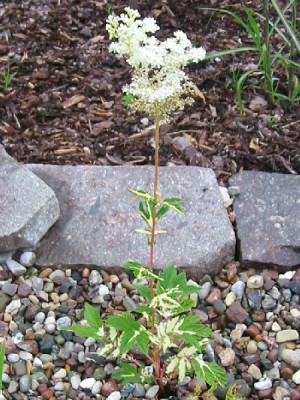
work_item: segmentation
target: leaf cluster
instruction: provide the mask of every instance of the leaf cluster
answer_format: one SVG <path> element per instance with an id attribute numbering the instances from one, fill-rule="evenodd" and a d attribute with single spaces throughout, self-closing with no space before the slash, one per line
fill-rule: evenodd
<path id="1" fill-rule="evenodd" d="M 145 380 L 146 365 L 141 365 L 132 362 L 131 352 L 137 346 L 145 355 L 149 362 L 152 362 L 154 349 L 162 355 L 171 350 L 173 354 L 168 360 L 164 368 L 166 377 L 178 372 L 179 382 L 189 373 L 195 373 L 210 385 L 217 383 L 224 386 L 226 382 L 224 370 L 214 363 L 207 362 L 202 359 L 202 353 L 208 342 L 207 338 L 212 334 L 211 329 L 201 323 L 198 316 L 186 312 L 192 308 L 190 295 L 199 291 L 199 287 L 187 285 L 186 274 L 182 272 L 178 272 L 174 266 L 167 267 L 156 275 L 137 262 L 130 260 L 125 264 L 125 268 L 131 270 L 135 276 L 144 282 L 151 279 L 155 282 L 154 296 L 152 296 L 148 285 L 135 284 L 135 288 L 144 299 L 145 303 L 139 305 L 134 313 L 125 312 L 102 319 L 98 309 L 86 303 L 83 322 L 65 329 L 85 337 L 91 337 L 99 341 L 99 354 L 119 357 L 128 362 L 122 362 L 120 370 L 115 373 L 114 377 L 126 383 Z M 153 309 L 155 316 L 155 332 L 151 331 L 150 324 Z M 142 314 L 147 323 L 143 326 L 138 320 Z"/>
<path id="2" fill-rule="evenodd" d="M 147 226 L 147 229 L 140 229 L 136 230 L 140 233 L 143 233 L 151 237 L 151 235 L 153 224 L 157 225 L 155 224 L 171 209 L 180 214 L 184 214 L 183 210 L 181 205 L 182 201 L 180 198 L 168 198 L 161 200 L 159 192 L 156 199 L 150 194 L 146 192 L 141 190 L 137 190 L 129 189 L 130 192 L 136 196 L 142 199 L 139 204 L 139 208 L 140 214 Z M 157 235 L 157 234 L 166 233 L 166 231 L 162 230 L 155 230 L 154 234 Z"/>

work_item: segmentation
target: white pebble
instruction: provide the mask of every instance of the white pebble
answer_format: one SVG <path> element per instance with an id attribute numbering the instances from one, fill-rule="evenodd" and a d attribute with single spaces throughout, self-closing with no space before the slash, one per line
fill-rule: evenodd
<path id="1" fill-rule="evenodd" d="M 298 385 L 300 384 L 300 369 L 294 373 L 292 377 L 293 382 Z"/>
<path id="2" fill-rule="evenodd" d="M 300 319 L 300 310 L 299 310 L 295 308 L 294 308 L 290 310 L 290 314 L 293 316 L 291 317 L 298 318 Z"/>
<path id="3" fill-rule="evenodd" d="M 20 299 L 15 300 L 11 301 L 12 302 L 8 304 L 5 310 L 5 312 L 11 315 L 12 316 L 16 315 L 18 311 L 21 306 L 21 302 Z"/>
<path id="4" fill-rule="evenodd" d="M 91 391 L 93 395 L 96 395 L 100 393 L 102 387 L 102 383 L 101 381 L 97 381 L 93 386 Z"/>
<path id="5" fill-rule="evenodd" d="M 91 378 L 87 378 L 82 380 L 80 384 L 80 386 L 82 389 L 86 389 L 91 390 L 94 385 L 95 385 L 96 381 L 96 379 L 92 377 Z"/>
<path id="6" fill-rule="evenodd" d="M 281 331 L 281 328 L 279 324 L 277 324 L 279 323 L 275 321 L 272 325 L 271 329 L 273 330 L 271 331 L 277 332 Z"/>
<path id="7" fill-rule="evenodd" d="M 296 272 L 297 271 L 288 271 L 283 274 L 280 274 L 279 277 L 279 279 L 287 279 L 291 280 Z"/>
<path id="8" fill-rule="evenodd" d="M 120 400 L 121 398 L 121 393 L 118 391 L 114 391 L 116 392 L 112 392 L 107 398 L 107 400 Z"/>
<path id="9" fill-rule="evenodd" d="M 63 368 L 60 369 L 54 374 L 52 378 L 55 379 L 64 379 L 66 377 L 67 373 L 65 369 Z"/>
<path id="10" fill-rule="evenodd" d="M 77 390 L 79 388 L 81 381 L 80 375 L 78 374 L 76 374 L 72 376 L 70 380 L 72 388 L 75 390 Z"/>
<path id="11" fill-rule="evenodd" d="M 107 286 L 103 284 L 100 284 L 99 287 L 99 295 L 101 296 L 105 296 L 103 295 L 109 294 L 109 290 Z"/>
<path id="12" fill-rule="evenodd" d="M 264 390 L 268 389 L 272 387 L 272 380 L 270 378 L 266 378 L 254 383 L 254 386 L 256 390 Z"/>

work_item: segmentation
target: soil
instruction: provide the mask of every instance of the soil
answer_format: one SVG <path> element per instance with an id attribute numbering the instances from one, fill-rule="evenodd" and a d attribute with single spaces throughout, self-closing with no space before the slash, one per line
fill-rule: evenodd
<path id="1" fill-rule="evenodd" d="M 67 0 L 0 0 L 0 71 L 5 74 L 8 67 L 15 75 L 7 89 L 0 89 L 0 141 L 9 153 L 21 162 L 30 163 L 114 165 L 130 165 L 153 164 L 153 122 L 145 115 L 131 115 L 122 104 L 122 86 L 130 80 L 130 69 L 124 62 L 108 52 L 109 43 L 105 27 L 106 18 L 111 12 L 119 14 L 126 5 L 138 9 L 143 17 L 154 16 L 161 28 L 157 35 L 163 40 L 177 30 L 184 30 L 195 45 L 203 45 L 209 53 L 218 50 L 234 48 L 251 44 L 245 32 L 229 16 L 204 10 L 203 7 L 232 7 L 235 12 L 242 13 L 240 1 L 194 0 L 169 1 L 131 0 L 127 1 Z M 234 70 L 248 68 L 258 62 L 257 53 L 239 53 L 241 54 L 202 62 L 189 68 L 189 74 L 205 98 L 205 103 L 198 95 L 194 105 L 183 112 L 175 113 L 171 124 L 161 125 L 160 165 L 195 165 L 214 168 L 221 183 L 226 184 L 229 176 L 243 169 L 296 174 L 300 174 L 300 103 L 269 105 L 257 87 L 260 78 L 254 76 L 243 92 L 244 114 L 239 113 L 232 84 Z M 253 9 L 260 11 L 260 2 L 247 2 Z M 278 71 L 283 77 L 285 71 Z"/>

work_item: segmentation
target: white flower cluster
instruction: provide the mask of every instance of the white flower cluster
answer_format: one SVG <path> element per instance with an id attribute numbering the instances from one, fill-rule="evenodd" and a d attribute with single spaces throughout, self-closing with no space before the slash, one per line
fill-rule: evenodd
<path id="1" fill-rule="evenodd" d="M 125 13 L 118 16 L 109 15 L 106 26 L 110 39 L 115 39 L 108 49 L 120 57 L 125 57 L 128 64 L 134 68 L 132 83 L 123 88 L 124 92 L 133 96 L 132 108 L 137 111 L 145 111 L 153 115 L 161 114 L 166 117 L 177 109 L 183 109 L 184 105 L 193 103 L 191 96 L 193 90 L 193 84 L 183 70 L 188 63 L 202 61 L 206 53 L 202 47 L 194 48 L 184 32 L 180 31 L 175 32 L 173 37 L 161 42 L 153 35 L 159 28 L 154 18 L 146 18 L 141 20 L 139 12 L 130 8 L 125 8 Z"/>

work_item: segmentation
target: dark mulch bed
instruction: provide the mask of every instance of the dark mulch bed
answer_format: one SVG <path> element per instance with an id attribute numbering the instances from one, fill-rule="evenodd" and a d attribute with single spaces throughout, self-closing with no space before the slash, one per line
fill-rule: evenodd
<path id="1" fill-rule="evenodd" d="M 229 17 L 216 13 L 211 19 L 211 14 L 199 8 L 206 6 L 227 6 L 229 1 L 219 2 L 215 0 L 146 1 L 46 0 L 0 0 L 0 68 L 2 72 L 10 65 L 10 71 L 17 73 L 9 89 L 0 91 L 0 141 L 11 155 L 21 161 L 28 163 L 116 165 L 121 164 L 152 164 L 153 158 L 152 120 L 148 121 L 146 115 L 131 116 L 122 105 L 121 88 L 130 78 L 130 70 L 127 65 L 108 52 L 108 40 L 105 28 L 105 21 L 110 10 L 119 14 L 126 4 L 138 9 L 143 16 L 155 16 L 162 29 L 158 34 L 163 38 L 171 35 L 173 30 L 184 30 L 195 45 L 202 45 L 210 52 L 250 44 L 247 36 Z M 240 65 L 248 65 L 258 59 L 253 53 L 204 62 L 196 68 L 190 69 L 190 74 L 205 97 L 206 104 L 199 98 L 192 107 L 183 112 L 175 113 L 173 123 L 162 127 L 161 148 L 161 165 L 195 165 L 214 168 L 220 181 L 226 183 L 229 175 L 244 169 L 300 174 L 300 109 L 298 103 L 292 107 L 260 105 L 258 111 L 250 108 L 251 102 L 258 94 L 254 87 L 248 87 L 244 93 L 245 115 L 238 112 L 232 87 L 232 71 Z M 231 5 L 241 3 L 230 1 Z M 259 2 L 252 2 L 257 7 Z"/>

